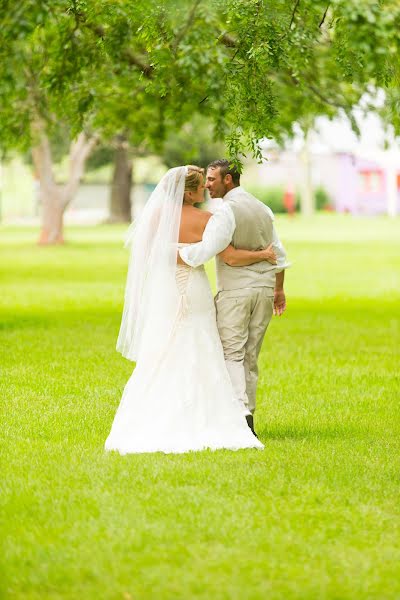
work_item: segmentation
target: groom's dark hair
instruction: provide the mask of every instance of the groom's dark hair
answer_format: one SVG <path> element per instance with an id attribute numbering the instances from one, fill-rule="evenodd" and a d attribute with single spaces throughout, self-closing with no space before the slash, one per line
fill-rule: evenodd
<path id="1" fill-rule="evenodd" d="M 240 173 L 235 167 L 231 167 L 231 163 L 226 159 L 218 159 L 213 161 L 209 164 L 207 168 L 220 168 L 221 178 L 223 179 L 229 173 L 232 177 L 232 181 L 235 186 L 240 185 Z"/>

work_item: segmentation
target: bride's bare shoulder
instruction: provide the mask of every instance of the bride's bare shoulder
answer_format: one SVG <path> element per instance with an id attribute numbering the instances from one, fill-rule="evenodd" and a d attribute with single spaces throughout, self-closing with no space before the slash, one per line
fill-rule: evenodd
<path id="1" fill-rule="evenodd" d="M 202 223 L 206 224 L 212 215 L 212 213 L 192 206 L 184 206 L 182 209 L 182 219 L 188 222 L 194 222 L 199 224 Z"/>
<path id="2" fill-rule="evenodd" d="M 198 211 L 200 213 L 199 218 L 200 219 L 206 224 L 211 217 L 212 215 L 212 213 L 204 210 L 195 208 L 194 210 Z"/>
<path id="3" fill-rule="evenodd" d="M 212 215 L 210 212 L 191 206 L 184 206 L 182 209 L 182 215 L 180 227 L 180 233 L 179 237 L 181 242 L 191 243 L 201 241 L 203 233 L 208 221 Z"/>

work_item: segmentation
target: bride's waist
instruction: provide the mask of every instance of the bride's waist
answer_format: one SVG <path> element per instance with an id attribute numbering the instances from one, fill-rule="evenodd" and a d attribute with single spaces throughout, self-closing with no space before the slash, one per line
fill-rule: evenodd
<path id="1" fill-rule="evenodd" d="M 193 268 L 187 265 L 177 265 L 175 276 L 176 281 L 178 286 L 178 289 L 181 294 L 186 294 L 190 282 L 191 288 L 197 280 L 203 287 L 206 280 L 208 283 L 203 265 L 197 268 Z"/>
<path id="2" fill-rule="evenodd" d="M 177 273 L 181 272 L 185 272 L 186 273 L 191 271 L 195 271 L 200 272 L 204 271 L 204 265 L 200 265 L 200 266 L 195 268 L 188 265 L 177 264 L 176 271 Z"/>

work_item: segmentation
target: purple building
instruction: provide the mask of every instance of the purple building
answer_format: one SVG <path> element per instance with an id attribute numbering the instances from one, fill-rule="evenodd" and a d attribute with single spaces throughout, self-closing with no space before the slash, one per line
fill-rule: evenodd
<path id="1" fill-rule="evenodd" d="M 397 168 L 389 170 L 384 164 L 374 160 L 362 158 L 347 152 L 311 154 L 311 176 L 313 188 L 323 187 L 331 198 L 332 206 L 337 212 L 346 212 L 356 215 L 376 215 L 388 213 L 389 197 L 392 193 L 392 204 L 397 202 L 396 214 L 400 212 L 400 162 Z M 276 151 L 270 154 L 268 162 L 258 166 L 256 175 L 261 184 L 267 187 L 279 186 L 286 189 L 288 184 L 292 184 L 300 191 L 304 176 L 303 165 L 297 153 L 285 151 L 281 152 Z"/>
<path id="2" fill-rule="evenodd" d="M 387 169 L 374 161 L 356 157 L 347 153 L 342 153 L 335 156 L 338 163 L 338 180 L 335 197 L 334 196 L 335 207 L 338 212 L 348 212 L 359 215 L 363 214 L 372 215 L 385 214 L 387 210 L 388 184 L 388 174 Z M 397 203 L 397 211 L 400 211 L 400 168 L 396 175 Z"/>

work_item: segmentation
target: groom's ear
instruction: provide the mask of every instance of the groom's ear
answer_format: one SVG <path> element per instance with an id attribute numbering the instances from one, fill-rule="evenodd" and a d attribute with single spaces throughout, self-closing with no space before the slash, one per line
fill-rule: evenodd
<path id="1" fill-rule="evenodd" d="M 224 179 L 224 183 L 227 184 L 233 183 L 232 175 L 228 173 L 228 174 L 225 175 Z"/>

